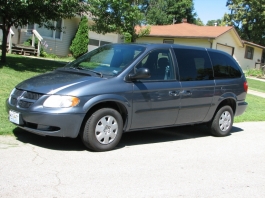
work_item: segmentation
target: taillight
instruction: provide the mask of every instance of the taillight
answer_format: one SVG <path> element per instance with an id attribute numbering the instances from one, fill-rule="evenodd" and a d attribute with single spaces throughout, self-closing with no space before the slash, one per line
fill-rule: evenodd
<path id="1" fill-rule="evenodd" d="M 248 84 L 246 80 L 244 83 L 244 89 L 246 93 L 248 90 Z"/>

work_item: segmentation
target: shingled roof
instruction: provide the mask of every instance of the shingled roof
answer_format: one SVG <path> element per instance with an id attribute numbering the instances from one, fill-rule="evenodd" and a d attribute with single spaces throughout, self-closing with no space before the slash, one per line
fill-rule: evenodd
<path id="1" fill-rule="evenodd" d="M 151 31 L 149 35 L 147 36 L 156 37 L 172 37 L 193 38 L 216 38 L 227 32 L 231 30 L 234 30 L 236 34 L 237 34 L 234 28 L 230 26 L 198 26 L 193 24 L 185 23 L 179 23 L 181 24 L 165 25 L 157 25 L 151 26 Z M 135 28 L 137 32 L 142 28 L 144 28 L 139 26 Z"/>

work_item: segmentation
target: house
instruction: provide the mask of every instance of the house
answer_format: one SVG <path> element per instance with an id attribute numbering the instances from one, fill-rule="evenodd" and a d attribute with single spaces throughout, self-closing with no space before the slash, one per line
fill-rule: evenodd
<path id="1" fill-rule="evenodd" d="M 53 22 L 54 26 L 58 28 L 57 30 L 48 29 L 44 27 L 41 27 L 37 24 L 28 24 L 27 26 L 16 28 L 12 27 L 10 32 L 12 31 L 12 45 L 20 45 L 22 44 L 33 36 L 33 30 L 39 34 L 42 38 L 42 47 L 47 53 L 52 54 L 63 57 L 68 56 L 70 53 L 69 48 L 74 37 L 77 31 L 81 17 L 77 16 L 70 19 L 63 19 Z M 122 42 L 121 38 L 122 37 L 114 33 L 105 34 L 105 35 L 96 33 L 89 30 L 89 35 L 88 52 L 98 47 L 108 43 L 118 43 Z M 88 25 L 92 25 L 92 15 L 88 13 L 87 16 L 89 20 Z M 2 40 L 2 32 L 0 29 L 0 37 Z M 8 46 L 10 40 L 8 39 Z M 10 33 L 9 38 L 10 38 L 11 34 Z"/>
<path id="2" fill-rule="evenodd" d="M 141 43 L 171 43 L 187 45 L 197 46 L 216 49 L 224 51 L 230 54 L 239 64 L 244 71 L 251 68 L 259 68 L 264 61 L 265 54 L 264 53 L 265 47 L 246 41 L 242 40 L 239 36 L 234 27 L 224 26 L 199 26 L 185 22 L 184 23 L 169 25 L 151 26 L 150 34 L 144 37 L 138 38 L 136 42 Z M 141 27 L 137 27 L 136 30 L 139 31 Z"/>

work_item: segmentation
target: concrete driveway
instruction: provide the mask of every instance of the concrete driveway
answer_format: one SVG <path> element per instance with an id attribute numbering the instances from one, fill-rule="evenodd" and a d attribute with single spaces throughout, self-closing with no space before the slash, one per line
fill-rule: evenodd
<path id="1" fill-rule="evenodd" d="M 8 137 L 0 136 L 0 197 L 51 197 L 55 198 L 64 197 L 126 197 L 130 198 L 151 197 L 230 197 L 265 197 L 265 122 L 246 123 L 234 124 L 231 135 L 224 138 L 211 137 L 204 126 L 183 127 L 136 132 L 124 134 L 121 141 L 116 150 L 102 153 L 91 152 L 86 150 L 79 139 L 70 139 L 38 136 L 18 129 L 14 131 L 16 137 Z"/>

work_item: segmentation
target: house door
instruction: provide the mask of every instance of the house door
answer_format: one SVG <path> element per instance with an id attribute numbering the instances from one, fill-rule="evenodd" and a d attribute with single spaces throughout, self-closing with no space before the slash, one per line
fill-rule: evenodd
<path id="1" fill-rule="evenodd" d="M 234 47 L 229 46 L 220 44 L 217 44 L 216 49 L 219 50 L 223 51 L 233 56 L 234 51 Z"/>

